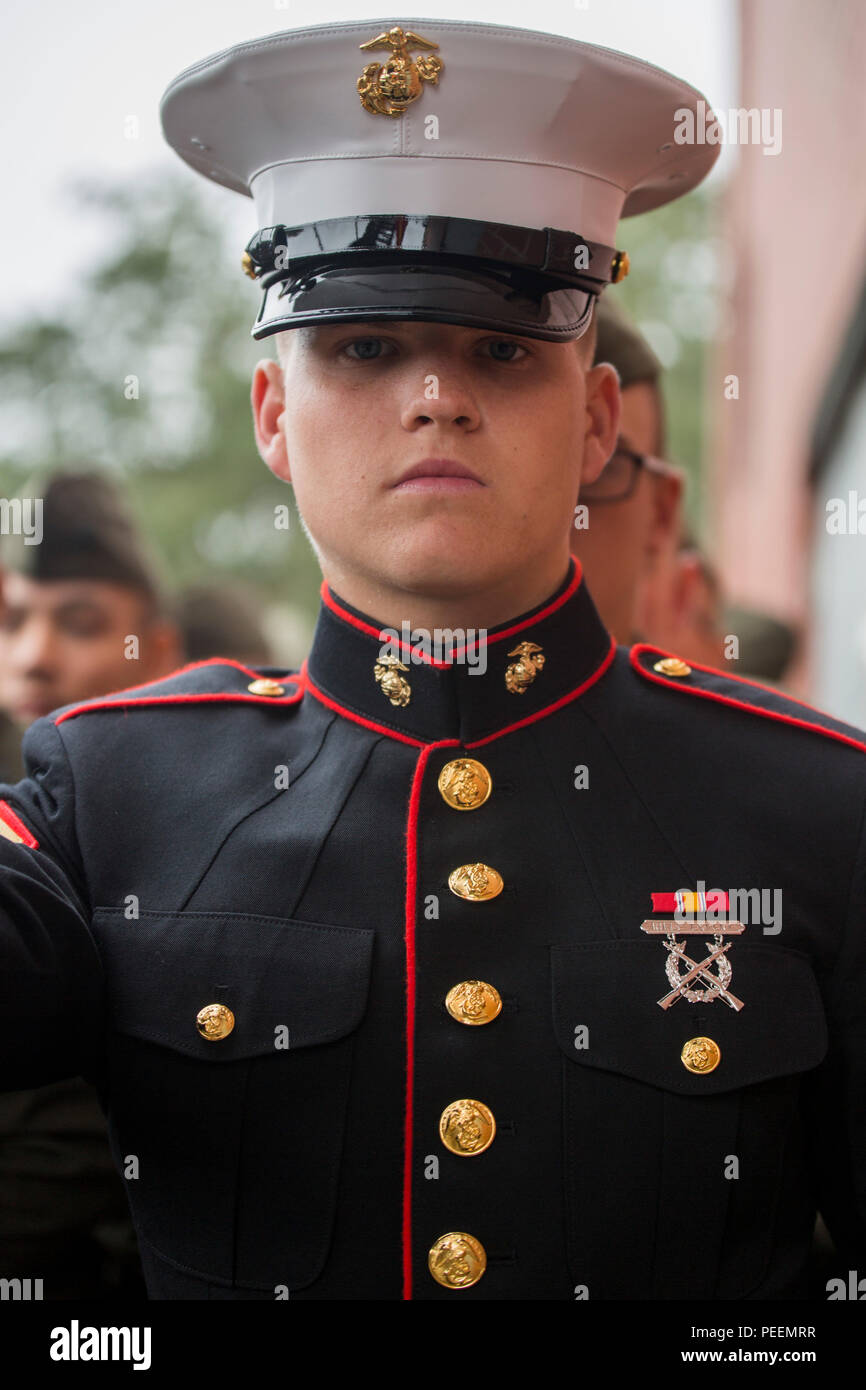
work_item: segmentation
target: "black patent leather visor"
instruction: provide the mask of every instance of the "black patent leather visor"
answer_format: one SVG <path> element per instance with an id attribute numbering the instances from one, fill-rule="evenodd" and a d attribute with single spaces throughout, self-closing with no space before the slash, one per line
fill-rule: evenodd
<path id="1" fill-rule="evenodd" d="M 291 328 L 325 323 L 408 320 L 441 322 L 483 328 L 552 341 L 570 341 L 578 338 L 589 328 L 594 293 L 582 288 L 557 286 L 517 271 L 453 265 L 433 266 L 410 264 L 378 266 L 328 267 L 268 285 L 252 336 L 257 339 Z"/>
<path id="2" fill-rule="evenodd" d="M 265 296 L 252 334 L 257 340 L 279 331 L 318 323 L 411 320 L 440 321 L 556 341 L 579 339 L 590 325 L 593 300 L 616 275 L 622 253 L 569 232 L 423 215 L 381 214 L 376 216 L 332 219 L 293 227 L 280 225 L 263 229 L 250 240 L 244 258 L 244 270 L 261 284 Z"/>

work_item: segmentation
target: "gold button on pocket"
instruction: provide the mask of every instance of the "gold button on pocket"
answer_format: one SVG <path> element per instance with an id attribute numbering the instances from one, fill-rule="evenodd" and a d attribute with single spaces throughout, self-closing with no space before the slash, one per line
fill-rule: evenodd
<path id="1" fill-rule="evenodd" d="M 684 1045 L 681 1052 L 681 1061 L 688 1071 L 698 1074 L 705 1074 L 714 1071 L 720 1061 L 721 1054 L 720 1049 L 713 1039 L 703 1036 L 698 1036 L 687 1041 Z"/>
<path id="2" fill-rule="evenodd" d="M 231 1033 L 235 1025 L 235 1018 L 233 1012 L 224 1004 L 212 1003 L 200 1009 L 196 1017 L 196 1026 L 201 1036 L 207 1040 L 222 1040 Z"/>
<path id="3" fill-rule="evenodd" d="M 477 1283 L 485 1272 L 487 1261 L 486 1253 L 482 1244 L 470 1234 L 458 1231 L 445 1233 L 435 1241 L 428 1254 L 428 1267 L 433 1278 L 442 1286 L 449 1289 L 459 1289 L 469 1287 Z"/>

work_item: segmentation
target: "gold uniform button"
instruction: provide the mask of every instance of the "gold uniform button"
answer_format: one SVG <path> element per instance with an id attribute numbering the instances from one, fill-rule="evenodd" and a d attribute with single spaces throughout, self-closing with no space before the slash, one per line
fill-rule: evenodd
<path id="1" fill-rule="evenodd" d="M 482 763 L 472 758 L 460 758 L 448 762 L 441 771 L 438 780 L 438 789 L 445 802 L 452 808 L 460 810 L 474 810 L 484 804 L 489 797 L 492 789 L 492 779 L 490 773 Z"/>
<path id="2" fill-rule="evenodd" d="M 686 662 L 679 658 L 669 657 L 660 660 L 654 663 L 653 670 L 659 673 L 671 677 L 684 677 L 688 676 L 692 673 L 692 669 Z"/>
<path id="3" fill-rule="evenodd" d="M 486 1253 L 482 1244 L 470 1234 L 463 1232 L 449 1232 L 439 1237 L 430 1249 L 428 1256 L 428 1267 L 433 1278 L 442 1286 L 449 1289 L 467 1288 L 477 1283 L 485 1272 L 487 1261 Z"/>
<path id="4" fill-rule="evenodd" d="M 285 693 L 285 687 L 275 680 L 268 678 L 259 678 L 250 683 L 247 688 L 251 694 L 275 697 Z"/>
<path id="5" fill-rule="evenodd" d="M 479 1026 L 489 1023 L 498 1016 L 502 1008 L 502 999 L 495 987 L 481 980 L 467 980 L 455 985 L 446 995 L 445 1005 L 452 1018 L 469 1026 Z"/>
<path id="6" fill-rule="evenodd" d="M 472 1099 L 460 1099 L 447 1106 L 440 1117 L 439 1130 L 441 1141 L 449 1151 L 459 1156 L 473 1156 L 483 1153 L 492 1144 L 496 1131 L 495 1119 L 491 1110 L 483 1103 Z"/>
<path id="7" fill-rule="evenodd" d="M 235 1025 L 234 1013 L 226 1005 L 215 1003 L 202 1007 L 196 1017 L 196 1026 L 201 1036 L 207 1040 L 220 1040 L 228 1036 L 232 1031 Z"/>
<path id="8" fill-rule="evenodd" d="M 449 888 L 456 895 L 466 900 L 475 902 L 486 901 L 498 896 L 504 887 L 502 876 L 493 868 L 480 862 L 460 866 L 451 872 L 448 879 Z"/>
<path id="9" fill-rule="evenodd" d="M 710 1037 L 698 1036 L 687 1041 L 682 1048 L 681 1059 L 683 1064 L 690 1072 L 698 1074 L 706 1074 L 713 1071 L 719 1064 L 721 1055 L 720 1048 Z"/>

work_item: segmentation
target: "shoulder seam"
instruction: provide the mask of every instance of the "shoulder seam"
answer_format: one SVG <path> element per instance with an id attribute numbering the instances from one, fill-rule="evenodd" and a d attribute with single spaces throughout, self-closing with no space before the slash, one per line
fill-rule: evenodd
<path id="1" fill-rule="evenodd" d="M 55 727 L 80 714 L 109 710 L 123 710 L 135 706 L 147 706 L 171 704 L 226 702 L 259 704 L 271 707 L 283 707 L 300 703 L 304 693 L 304 684 L 302 674 L 281 676 L 280 683 L 295 687 L 288 695 L 280 697 L 252 694 L 245 691 L 205 692 L 193 692 L 162 695 L 136 696 L 132 693 L 146 686 L 136 686 L 85 702 L 67 709 L 53 720 Z M 236 666 L 234 662 L 197 662 L 197 666 L 216 664 Z M 240 670 L 258 680 L 257 674 L 237 665 Z M 185 671 L 194 667 L 187 667 L 180 670 Z M 131 698 L 119 698 L 128 694 Z"/>
<path id="2" fill-rule="evenodd" d="M 640 662 L 639 655 L 644 652 L 653 652 L 665 657 L 675 655 L 648 644 L 634 644 L 630 650 L 630 663 L 637 672 L 650 682 L 758 715 L 771 720 L 820 734 L 830 739 L 866 753 L 866 743 L 808 720 L 776 711 L 765 709 L 748 701 L 702 689 L 693 685 L 684 685 L 681 681 L 666 678 L 657 673 L 648 671 Z M 745 681 L 717 669 L 690 662 L 692 668 L 763 690 L 830 719 L 834 717 L 784 693 L 752 681 Z"/>

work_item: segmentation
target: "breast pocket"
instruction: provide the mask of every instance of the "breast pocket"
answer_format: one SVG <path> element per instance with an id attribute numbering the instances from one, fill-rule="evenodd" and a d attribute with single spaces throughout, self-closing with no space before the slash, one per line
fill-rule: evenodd
<path id="1" fill-rule="evenodd" d="M 115 1156 L 123 1166 L 138 1232 L 162 1257 L 211 1282 L 251 1289 L 300 1288 L 314 1281 L 325 1263 L 333 1226 L 355 1032 L 366 1009 L 374 935 L 372 931 L 236 913 L 143 912 L 133 921 L 116 911 L 98 907 L 91 924 L 107 972 L 111 1030 L 108 1099 Z"/>
<path id="2" fill-rule="evenodd" d="M 819 992 L 808 958 L 793 950 L 736 941 L 728 955 L 733 971 L 729 994 L 742 1008 L 732 1008 L 721 998 L 700 997 L 708 982 L 696 977 L 687 986 L 696 997 L 690 1001 L 665 974 L 667 953 L 661 940 L 614 941 L 551 948 L 554 1029 L 562 1052 L 563 1137 L 569 1260 L 574 1283 L 588 1286 L 589 1297 L 614 1299 L 737 1298 L 747 1296 L 764 1278 L 773 1249 L 780 1191 L 786 1191 L 787 1217 L 807 1244 L 814 1216 L 808 1198 L 798 1104 L 800 1075 L 819 1064 L 827 1049 L 827 1030 Z M 700 937 L 695 958 L 705 955 Z"/>

